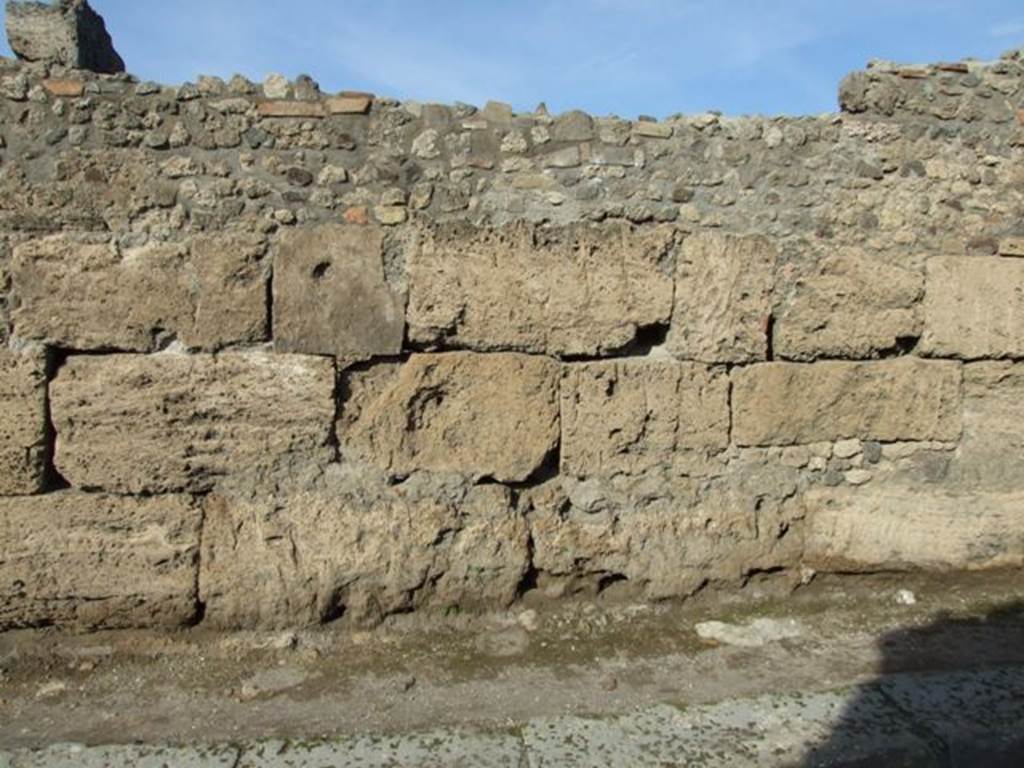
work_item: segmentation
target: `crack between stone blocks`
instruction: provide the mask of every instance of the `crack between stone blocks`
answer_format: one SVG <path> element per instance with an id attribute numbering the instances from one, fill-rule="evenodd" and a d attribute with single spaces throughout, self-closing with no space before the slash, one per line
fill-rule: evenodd
<path id="1" fill-rule="evenodd" d="M 207 526 L 207 514 L 204 502 L 207 495 L 193 494 L 193 502 L 199 514 L 199 530 L 197 550 L 195 560 L 194 583 L 194 615 L 186 626 L 193 627 L 201 625 L 206 618 L 206 605 L 201 596 L 201 577 L 203 565 L 203 555 Z"/>
<path id="2" fill-rule="evenodd" d="M 44 400 L 43 404 L 44 432 L 44 450 L 42 488 L 45 493 L 60 491 L 71 487 L 70 483 L 63 476 L 56 467 L 56 455 L 57 431 L 53 419 L 51 399 L 51 387 L 61 368 L 69 356 L 61 350 L 54 348 L 46 349 Z"/>

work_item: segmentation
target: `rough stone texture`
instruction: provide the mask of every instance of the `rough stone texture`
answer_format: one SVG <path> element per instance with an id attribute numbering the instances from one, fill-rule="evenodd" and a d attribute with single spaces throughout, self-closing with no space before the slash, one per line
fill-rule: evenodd
<path id="1" fill-rule="evenodd" d="M 971 570 L 996 567 L 1024 567 L 1024 493 L 972 493 L 962 494 L 940 491 L 924 492 L 920 489 L 889 488 L 881 491 L 853 490 L 815 490 L 806 494 L 807 516 L 805 562 L 818 570 L 846 572 L 913 569 L 944 570 Z"/>
<path id="2" fill-rule="evenodd" d="M 661 466 L 689 469 L 703 458 L 727 447 L 729 442 L 728 377 L 724 370 L 710 369 L 702 364 L 639 360 L 570 364 L 565 367 L 561 384 L 562 471 L 580 477 L 643 472 Z"/>
<path id="3" fill-rule="evenodd" d="M 35 486 L 50 452 L 74 488 L 116 492 L 216 494 L 241 519 L 283 521 L 310 561 L 351 564 L 307 528 L 306 504 L 325 520 L 365 514 L 347 528 L 375 525 L 387 510 L 461 509 L 465 481 L 501 497 L 499 523 L 473 523 L 473 532 L 531 529 L 521 589 L 681 597 L 709 584 L 740 585 L 761 571 L 795 584 L 803 554 L 805 493 L 820 490 L 1000 499 L 1021 492 L 1020 393 L 1020 250 L 1024 212 L 1024 56 L 906 68 L 880 61 L 843 82 L 840 114 L 809 117 L 674 116 L 660 123 L 485 107 L 406 103 L 360 94 L 325 95 L 311 78 L 202 78 L 174 87 L 43 63 L 0 60 L 0 345 L 13 352 L 41 341 L 56 369 L 51 430 L 38 390 L 18 402 L 42 405 L 42 419 L 7 415 L 1 427 L 19 436 L 11 462 L 31 470 L 0 494 L 40 492 L 61 484 L 57 471 Z M 395 558 L 431 564 L 427 582 L 415 589 L 379 566 L 388 555 L 373 555 L 360 587 L 310 576 L 304 561 L 253 579 L 265 607 L 225 621 L 270 623 L 275 609 L 302 622 L 334 617 L 327 594 L 352 588 L 352 617 L 376 599 L 387 611 L 434 606 L 435 585 L 462 566 L 451 539 L 468 521 L 416 528 L 411 510 L 408 523 L 388 529 Z M 479 555 L 494 578 L 456 581 L 495 606 L 507 599 L 514 555 Z M 280 542 L 259 532 L 230 565 L 240 573 L 264 573 L 256 561 Z M 336 494 L 293 481 L 328 469 L 351 476 Z M 871 541 L 873 518 L 864 515 L 857 534 Z M 394 501 L 411 482 L 419 495 Z M 183 357 L 182 350 L 232 355 Z"/>
<path id="4" fill-rule="evenodd" d="M 0 349 L 0 495 L 32 494 L 44 489 L 48 445 L 46 429 L 46 393 L 47 361 L 46 354 L 36 349 L 19 353 Z"/>
<path id="5" fill-rule="evenodd" d="M 774 329 L 774 353 L 781 358 L 796 360 L 811 360 L 823 357 L 870 358 L 881 352 L 899 349 L 903 342 L 912 347 L 923 331 L 919 305 L 924 294 L 924 270 L 855 251 L 825 257 L 817 262 L 811 275 L 793 282 L 791 296 L 783 305 Z"/>
<path id="6" fill-rule="evenodd" d="M 518 735 L 510 733 L 475 732 L 467 729 L 440 728 L 435 730 L 416 734 L 382 736 L 373 734 L 353 736 L 343 740 L 304 744 L 276 741 L 264 743 L 243 753 L 235 768 L 298 768 L 302 766 L 330 766 L 334 768 L 446 768 L 522 768 L 524 757 L 523 742 Z"/>
<path id="7" fill-rule="evenodd" d="M 439 354 L 414 354 L 405 363 L 385 363 L 344 371 L 341 386 L 343 404 L 337 430 L 343 458 L 370 463 L 399 477 L 418 470 L 460 473 L 502 481 L 524 481 L 540 468 L 558 443 L 558 364 L 548 358 L 516 354 L 443 353 Z"/>
<path id="8" fill-rule="evenodd" d="M 789 533 L 803 513 L 800 505 L 791 501 L 796 489 L 796 470 L 779 467 L 743 467 L 716 481 L 705 483 L 650 473 L 635 479 L 575 481 L 567 478 L 553 480 L 529 492 L 525 499 L 534 547 L 533 563 L 538 573 L 537 584 L 551 598 L 579 592 L 594 594 L 613 587 L 635 597 L 654 600 L 691 595 L 709 582 L 739 584 L 750 572 L 771 570 L 799 556 L 800 540 Z"/>
<path id="9" fill-rule="evenodd" d="M 497 485 L 473 486 L 462 479 L 419 473 L 400 485 L 389 485 L 383 478 L 334 465 L 321 477 L 293 477 L 275 492 L 219 491 L 207 497 L 200 589 L 209 623 L 221 627 L 288 627 L 341 618 L 357 624 L 373 623 L 390 614 L 419 608 L 454 609 L 509 605 L 528 567 L 527 524 L 513 508 L 509 490 Z"/>
<path id="10" fill-rule="evenodd" d="M 51 63 L 103 73 L 124 72 L 124 62 L 114 49 L 113 43 L 102 18 L 94 11 L 86 0 L 57 0 L 52 3 L 21 0 L 6 0 L 6 28 L 8 41 L 12 50 L 21 59 Z"/>
<path id="11" fill-rule="evenodd" d="M 954 488 L 1012 493 L 1021 489 L 1021 480 L 1024 476 L 1024 432 L 1020 429 L 1024 421 L 1024 363 L 982 362 L 964 366 L 964 400 L 963 437 L 951 459 L 948 474 L 942 479 Z"/>
<path id="12" fill-rule="evenodd" d="M 197 610 L 196 592 L 201 514 L 190 496 L 165 496 L 138 498 L 63 491 L 43 496 L 0 499 L 0 628 L 52 625 L 81 628 L 108 628 L 183 625 L 194 618 Z"/>
<path id="13" fill-rule="evenodd" d="M 958 440 L 961 430 L 961 365 L 952 362 L 926 361 L 907 359 L 872 362 L 767 363 L 733 370 L 733 437 L 740 446 L 788 445 L 855 438 L 880 441 L 917 440 Z"/>
<path id="14" fill-rule="evenodd" d="M 588 355 L 624 348 L 636 338 L 639 328 L 666 323 L 670 317 L 673 291 L 671 273 L 674 237 L 671 229 L 638 230 L 624 224 L 607 225 L 583 225 L 554 230 L 518 225 L 491 231 L 453 227 L 424 232 L 409 261 L 410 298 L 408 319 L 410 341 L 431 346 L 460 346 L 483 350 L 506 349 L 562 355 Z"/>
<path id="15" fill-rule="evenodd" d="M 718 233 L 705 233 L 684 240 L 676 266 L 675 303 L 667 347 L 677 357 L 705 362 L 738 363 L 766 360 L 768 345 L 768 324 L 771 313 L 774 272 L 778 255 L 772 243 L 764 237 L 740 237 Z"/>
<path id="16" fill-rule="evenodd" d="M 927 291 L 924 305 L 925 319 L 925 332 L 920 344 L 923 352 L 936 357 L 955 357 L 968 359 L 1024 357 L 1024 261 L 995 257 L 987 258 L 938 257 L 929 260 L 927 267 Z"/>
<path id="17" fill-rule="evenodd" d="M 666 705 L 645 708 L 612 719 L 600 720 L 569 716 L 531 721 L 524 730 L 524 738 L 531 766 L 573 766 L 659 768 L 666 766 L 701 766 L 705 768 L 753 768 L 803 766 L 930 765 L 934 760 L 929 744 L 912 722 L 878 690 L 867 688 L 856 692 L 819 692 L 797 695 L 770 695 L 678 710 Z"/>
<path id="18" fill-rule="evenodd" d="M 262 341 L 267 337 L 266 275 L 262 259 L 265 249 L 259 236 L 227 233 L 197 237 L 189 243 L 155 243 L 135 248 L 119 248 L 104 237 L 56 235 L 28 242 L 15 248 L 10 268 L 14 305 L 10 316 L 16 336 L 79 351 L 100 350 L 152 351 L 179 339 L 185 346 L 215 350 L 233 343 Z"/>
<path id="19" fill-rule="evenodd" d="M 405 298 L 390 288 L 384 276 L 382 231 L 375 227 L 352 225 L 324 225 L 316 228 L 288 230 L 281 236 L 274 262 L 274 346 L 283 351 L 336 355 L 348 359 L 366 359 L 376 355 L 396 354 L 401 351 L 403 339 Z"/>
<path id="20" fill-rule="evenodd" d="M 79 744 L 56 744 L 39 751 L 14 754 L 10 768 L 172 768 L 235 768 L 240 758 L 237 746 L 194 747 L 179 747 L 146 745 L 86 746 Z M 3 762 L 0 756 L 0 767 L 8 768 Z"/>
<path id="21" fill-rule="evenodd" d="M 285 461 L 326 460 L 330 452 L 327 446 L 333 414 L 334 368 L 330 360 L 300 356 L 281 357 L 263 354 L 210 356 L 165 354 L 149 356 L 70 357 L 51 385 L 53 421 L 57 432 L 56 466 L 74 487 L 129 493 L 206 490 L 224 474 Z"/>

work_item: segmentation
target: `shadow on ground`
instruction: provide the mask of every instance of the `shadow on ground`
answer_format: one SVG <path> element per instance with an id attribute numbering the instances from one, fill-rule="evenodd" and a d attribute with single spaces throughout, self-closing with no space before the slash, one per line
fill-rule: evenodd
<path id="1" fill-rule="evenodd" d="M 933 766 L 940 768 L 1021 768 L 1024 764 L 1024 669 L 1019 666 L 1019 654 L 1024 645 L 1024 601 L 1006 604 L 983 615 L 969 618 L 940 617 L 926 626 L 895 631 L 883 636 L 879 642 L 882 659 L 877 680 L 859 687 L 828 738 L 813 747 L 800 765 L 804 768 L 847 768 Z M 878 733 L 884 733 L 885 744 L 878 744 Z"/>

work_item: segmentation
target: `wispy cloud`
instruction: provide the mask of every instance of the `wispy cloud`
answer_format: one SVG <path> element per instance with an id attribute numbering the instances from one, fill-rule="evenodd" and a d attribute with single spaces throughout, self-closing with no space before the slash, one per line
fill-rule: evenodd
<path id="1" fill-rule="evenodd" d="M 307 71 L 330 89 L 354 88 L 418 100 L 483 102 L 493 97 L 525 110 L 544 100 L 555 110 L 578 107 L 602 114 L 665 114 L 719 107 L 731 113 L 755 111 L 813 113 L 834 109 L 836 84 L 842 75 L 873 57 L 910 61 L 940 60 L 967 55 L 991 57 L 1024 32 L 1019 0 L 860 0 L 857 4 L 814 0 L 438 0 L 305 0 L 257 3 L 248 0 L 177 0 L 173 3 L 141 3 L 136 0 L 91 0 L 105 18 L 131 70 L 146 78 L 177 82 L 203 72 L 228 76 L 236 70 L 258 79 L 275 70 L 290 76 Z"/>
<path id="2" fill-rule="evenodd" d="M 1024 37 L 1024 18 L 1017 20 L 1011 20 L 998 23 L 994 25 L 990 28 L 989 33 L 992 37 L 998 38 L 1015 37 Z"/>

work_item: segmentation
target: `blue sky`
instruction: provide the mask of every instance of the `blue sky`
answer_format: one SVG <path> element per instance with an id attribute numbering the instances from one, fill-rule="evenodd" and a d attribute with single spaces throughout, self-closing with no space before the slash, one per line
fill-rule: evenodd
<path id="1" fill-rule="evenodd" d="M 1019 0 L 261 0 L 91 0 L 105 18 L 129 70 L 143 78 L 176 84 L 203 73 L 229 76 L 237 71 L 259 81 L 269 72 L 313 75 L 326 90 L 354 89 L 425 101 L 482 103 L 493 98 L 527 111 L 543 100 L 553 112 L 579 107 L 596 114 L 629 117 L 720 109 L 728 114 L 813 114 L 834 110 L 839 78 L 874 57 L 916 63 L 965 57 L 994 58 L 1007 49 L 1024 46 L 1024 4 Z"/>

